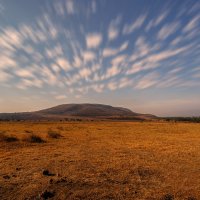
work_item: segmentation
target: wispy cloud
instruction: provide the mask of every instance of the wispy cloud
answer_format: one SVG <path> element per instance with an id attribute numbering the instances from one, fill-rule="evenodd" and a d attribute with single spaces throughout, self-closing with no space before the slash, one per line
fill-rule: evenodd
<path id="1" fill-rule="evenodd" d="M 177 55 L 185 51 L 189 47 L 183 47 L 175 50 L 168 50 L 162 51 L 159 53 L 157 53 L 151 54 L 143 59 L 141 59 L 133 64 L 131 68 L 128 69 L 126 73 L 130 75 L 131 74 L 137 73 L 142 71 L 144 70 L 153 69 L 158 67 L 161 66 L 161 62 L 172 57 Z"/>
<path id="2" fill-rule="evenodd" d="M 119 31 L 119 25 L 121 21 L 121 16 L 119 15 L 116 19 L 112 20 L 109 26 L 108 31 L 108 38 L 110 41 L 116 39 L 118 37 L 120 29 Z"/>
<path id="3" fill-rule="evenodd" d="M 85 79 L 86 79 L 91 75 L 92 71 L 88 68 L 84 68 L 79 71 L 80 77 L 84 78 Z"/>
<path id="4" fill-rule="evenodd" d="M 91 8 L 93 13 L 96 13 L 97 7 L 96 2 L 97 1 L 93 0 L 91 4 Z"/>
<path id="5" fill-rule="evenodd" d="M 95 59 L 96 57 L 94 52 L 90 51 L 84 51 L 82 54 L 84 62 L 89 62 Z"/>
<path id="6" fill-rule="evenodd" d="M 32 68 L 30 69 L 22 69 L 16 70 L 16 75 L 20 77 L 26 78 L 27 77 L 32 78 L 30 77 L 34 77 L 33 73 L 33 69 Z"/>
<path id="7" fill-rule="evenodd" d="M 127 49 L 127 48 L 129 44 L 128 40 L 127 42 L 126 40 L 120 47 L 116 48 L 106 48 L 104 49 L 102 54 L 104 58 L 105 57 L 116 56 L 117 54 Z"/>
<path id="8" fill-rule="evenodd" d="M 40 80 L 35 79 L 31 80 L 26 79 L 22 79 L 19 84 L 18 83 L 16 87 L 20 89 L 26 89 L 30 87 L 34 87 L 41 88 L 43 84 L 44 83 Z"/>
<path id="9" fill-rule="evenodd" d="M 135 30 L 141 27 L 143 24 L 145 20 L 147 15 L 146 14 L 144 15 L 139 16 L 137 20 L 136 20 L 130 24 L 126 24 L 123 29 L 123 34 L 129 34 L 133 32 Z"/>
<path id="10" fill-rule="evenodd" d="M 158 82 L 159 74 L 154 72 L 149 74 L 148 74 L 142 77 L 135 86 L 136 89 L 145 89 L 153 86 Z"/>
<path id="11" fill-rule="evenodd" d="M 73 66 L 77 67 L 77 68 L 81 67 L 82 63 L 83 62 L 79 56 L 75 56 L 74 59 Z"/>
<path id="12" fill-rule="evenodd" d="M 55 96 L 55 99 L 59 100 L 63 100 L 67 98 L 67 96 L 65 95 L 57 95 L 59 96 Z"/>
<path id="13" fill-rule="evenodd" d="M 200 19 L 200 14 L 196 16 L 188 22 L 188 24 L 184 27 L 183 32 L 188 32 L 194 30 L 194 28 L 198 26 Z"/>
<path id="14" fill-rule="evenodd" d="M 74 2 L 73 0 L 66 0 L 66 9 L 68 14 L 74 14 L 75 13 Z"/>
<path id="15" fill-rule="evenodd" d="M 165 11 L 161 13 L 160 14 L 159 16 L 154 19 L 150 20 L 148 24 L 145 29 L 147 31 L 151 30 L 150 29 L 155 27 L 159 25 L 160 23 L 161 25 L 161 23 L 167 16 L 169 12 L 167 9 L 166 11 Z"/>
<path id="16" fill-rule="evenodd" d="M 17 66 L 17 62 L 13 59 L 10 57 L 5 55 L 1 55 L 0 58 L 0 69 L 5 69 L 6 68 L 13 67 Z"/>
<path id="17" fill-rule="evenodd" d="M 6 82 L 13 76 L 1 70 L 0 71 L 0 82 Z"/>
<path id="18" fill-rule="evenodd" d="M 62 69 L 65 71 L 66 71 L 70 70 L 71 66 L 69 62 L 66 58 L 62 57 L 58 57 L 56 60 L 56 64 Z"/>
<path id="19" fill-rule="evenodd" d="M 162 27 L 158 33 L 157 37 L 159 38 L 157 39 L 163 40 L 167 38 L 171 35 L 178 29 L 180 25 L 179 22 L 172 22 L 174 23 L 167 24 Z"/>
<path id="20" fill-rule="evenodd" d="M 96 48 L 101 44 L 102 40 L 102 35 L 99 33 L 91 33 L 93 34 L 88 34 L 86 37 L 86 43 L 88 48 Z"/>
<path id="21" fill-rule="evenodd" d="M 60 44 L 58 45 L 53 48 L 52 49 L 48 48 L 45 49 L 46 55 L 48 58 L 55 58 L 59 56 L 62 56 L 63 54 L 62 46 Z M 27 49 L 28 51 L 30 50 L 28 49 Z"/>
<path id="22" fill-rule="evenodd" d="M 54 5 L 55 10 L 58 15 L 63 16 L 65 15 L 65 9 L 63 5 L 60 3 L 62 2 L 56 1 Z"/>
<path id="23" fill-rule="evenodd" d="M 124 59 L 128 56 L 124 55 L 120 55 L 118 56 L 117 56 L 113 59 L 111 60 L 111 64 L 114 65 L 118 66 L 120 64 L 124 61 L 126 60 Z"/>

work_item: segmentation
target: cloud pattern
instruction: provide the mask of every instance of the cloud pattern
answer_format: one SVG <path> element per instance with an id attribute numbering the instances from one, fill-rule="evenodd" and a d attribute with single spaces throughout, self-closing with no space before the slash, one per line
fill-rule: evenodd
<path id="1" fill-rule="evenodd" d="M 200 15 L 199 11 L 200 1 L 191 1 L 189 9 L 185 9 L 185 4 L 180 5 L 160 5 L 159 9 L 156 11 L 147 3 L 145 11 L 141 11 L 136 15 L 128 14 L 128 21 L 126 13 L 120 13 L 120 10 L 116 10 L 112 15 L 112 8 L 115 4 L 115 1 L 106 2 L 93 0 L 89 1 L 57 0 L 59 1 L 46 2 L 40 15 L 31 20 L 31 23 L 22 22 L 14 26 L 7 24 L 0 29 L 0 87 L 12 87 L 18 90 L 27 90 L 36 89 L 39 91 L 47 90 L 53 94 L 55 99 L 60 100 L 66 99 L 69 94 L 79 98 L 91 91 L 98 94 L 107 91 L 121 90 L 127 88 L 131 90 L 142 90 L 150 88 L 200 87 Z M 6 6 L 0 5 L 0 16 L 6 17 Z M 130 6 L 135 3 L 129 1 Z M 107 12 L 111 13 L 105 17 Z"/>

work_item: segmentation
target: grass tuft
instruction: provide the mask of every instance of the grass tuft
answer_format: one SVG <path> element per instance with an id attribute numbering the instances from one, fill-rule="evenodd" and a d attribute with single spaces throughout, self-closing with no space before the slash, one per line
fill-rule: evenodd
<path id="1" fill-rule="evenodd" d="M 32 135 L 33 131 L 29 130 L 25 130 L 25 133 L 31 133 Z"/>
<path id="2" fill-rule="evenodd" d="M 49 138 L 58 139 L 62 137 L 62 135 L 58 132 L 51 130 L 49 130 L 48 133 L 47 133 Z"/>
<path id="3" fill-rule="evenodd" d="M 57 129 L 61 131 L 64 131 L 64 128 L 62 126 L 58 126 Z"/>
<path id="4" fill-rule="evenodd" d="M 41 138 L 41 137 L 37 135 L 32 134 L 30 135 L 23 140 L 31 143 L 44 143 L 45 141 L 45 140 Z"/>
<path id="5" fill-rule="evenodd" d="M 1 133 L 0 136 L 0 141 L 5 142 L 15 142 L 19 140 L 16 136 L 10 135 L 6 135 L 5 133 Z"/>

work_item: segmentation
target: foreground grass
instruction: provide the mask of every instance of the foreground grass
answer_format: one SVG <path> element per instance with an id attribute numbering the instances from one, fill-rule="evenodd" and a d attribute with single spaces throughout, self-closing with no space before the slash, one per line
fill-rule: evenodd
<path id="1" fill-rule="evenodd" d="M 184 123 L 167 123 L 107 122 L 99 122 L 59 123 L 5 123 L 0 123 L 0 132 L 14 135 L 18 140 L 14 142 L 8 142 L 0 141 L 0 199 L 43 199 L 47 198 L 56 199 L 141 199 L 156 200 L 160 199 L 169 200 L 173 199 L 188 200 L 200 199 L 200 124 Z M 33 134 L 35 134 L 47 142 L 44 143 L 30 143 L 23 139 Z M 57 140 L 49 136 L 49 129 L 63 136 Z"/>

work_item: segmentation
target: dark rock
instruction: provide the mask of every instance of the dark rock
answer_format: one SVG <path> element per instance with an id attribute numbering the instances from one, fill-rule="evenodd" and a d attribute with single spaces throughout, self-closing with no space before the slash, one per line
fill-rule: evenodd
<path id="1" fill-rule="evenodd" d="M 49 183 L 52 184 L 53 183 L 53 179 L 50 179 Z"/>
<path id="2" fill-rule="evenodd" d="M 52 192 L 45 190 L 46 191 L 42 193 L 41 196 L 43 199 L 47 199 L 52 198 L 55 196 L 55 192 Z"/>
<path id="3" fill-rule="evenodd" d="M 49 176 L 50 172 L 49 174 L 49 170 L 43 170 L 43 175 L 48 176 Z"/>
<path id="4" fill-rule="evenodd" d="M 170 194 L 167 194 L 163 196 L 162 200 L 174 200 L 174 195 Z"/>
<path id="5" fill-rule="evenodd" d="M 4 175 L 3 178 L 5 179 L 9 179 L 12 178 L 8 175 Z"/>
<path id="6" fill-rule="evenodd" d="M 43 170 L 43 175 L 46 176 L 55 176 L 55 174 L 49 172 L 49 170 Z"/>

